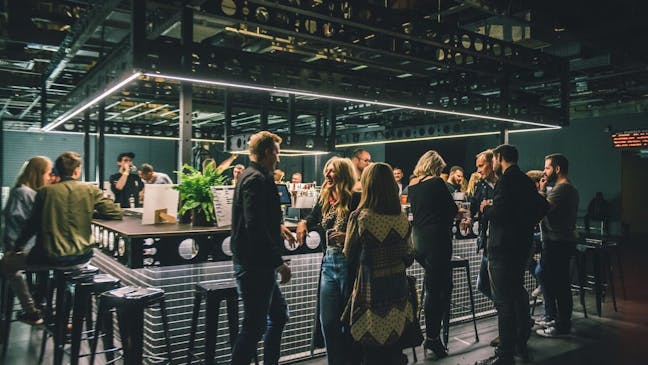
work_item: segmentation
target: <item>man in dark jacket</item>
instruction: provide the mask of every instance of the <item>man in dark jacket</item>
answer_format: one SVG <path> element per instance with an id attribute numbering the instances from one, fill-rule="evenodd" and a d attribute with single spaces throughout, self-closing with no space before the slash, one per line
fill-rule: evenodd
<path id="1" fill-rule="evenodd" d="M 523 357 L 527 357 L 526 344 L 530 334 L 529 296 L 524 286 L 525 266 L 531 250 L 533 237 L 533 228 L 539 218 L 536 212 L 542 210 L 538 205 L 546 202 L 538 193 L 533 182 L 517 165 L 519 151 L 512 145 L 499 145 L 493 152 L 493 168 L 500 177 L 495 187 L 493 201 L 488 213 L 489 219 L 489 233 L 487 245 L 488 255 L 488 266 L 495 305 L 498 313 L 498 322 L 500 342 L 493 357 L 475 363 L 480 365 L 493 364 L 514 364 L 513 356 L 516 352 Z"/>
<path id="2" fill-rule="evenodd" d="M 281 256 L 284 238 L 294 245 L 294 236 L 283 226 L 278 192 L 273 177 L 273 172 L 279 159 L 279 146 L 281 138 L 267 131 L 262 131 L 252 136 L 249 142 L 251 163 L 237 179 L 232 212 L 232 233 L 231 244 L 234 268 L 239 293 L 243 302 L 244 316 L 241 329 L 234 346 L 231 364 L 236 365 L 249 364 L 256 353 L 256 345 L 264 334 L 264 363 L 272 365 L 278 363 L 281 337 L 283 329 L 288 319 L 288 310 L 287 305 L 275 279 L 276 273 L 280 273 L 282 285 L 291 279 L 291 270 L 283 261 Z"/>

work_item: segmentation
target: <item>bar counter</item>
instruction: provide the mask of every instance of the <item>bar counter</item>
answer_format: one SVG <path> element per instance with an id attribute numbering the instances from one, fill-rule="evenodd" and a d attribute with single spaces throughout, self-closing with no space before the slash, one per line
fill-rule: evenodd
<path id="1" fill-rule="evenodd" d="M 229 228 L 205 227 L 177 224 L 141 225 L 139 219 L 125 216 L 123 221 L 93 220 L 93 233 L 100 246 L 95 252 L 94 265 L 120 279 L 123 285 L 135 285 L 165 289 L 174 364 L 185 364 L 187 360 L 186 352 L 188 345 L 195 284 L 201 281 L 232 279 L 233 271 L 229 246 Z M 292 280 L 281 288 L 290 309 L 290 319 L 284 330 L 281 347 L 281 362 L 303 359 L 322 353 L 321 349 L 311 349 L 311 340 L 314 324 L 318 282 L 322 253 L 317 237 L 312 237 L 307 244 L 295 250 L 284 249 L 284 259 L 288 261 L 292 271 Z M 477 316 L 481 318 L 495 313 L 491 302 L 474 288 L 481 257 L 476 251 L 475 238 L 453 240 L 453 255 L 469 259 Z M 454 287 L 452 298 L 451 324 L 469 321 L 471 317 L 467 282 L 463 271 L 457 270 L 453 273 Z M 146 352 L 160 356 L 166 355 L 159 309 L 148 309 L 145 314 L 144 343 Z M 228 339 L 226 311 L 223 304 L 220 309 L 216 359 L 219 363 L 230 363 L 230 345 Z M 204 351 L 204 303 L 196 336 L 195 352 L 201 359 Z M 423 269 L 415 262 L 407 271 L 418 278 L 417 287 L 422 288 Z M 532 290 L 536 285 L 527 273 L 527 288 Z M 258 345 L 259 360 L 262 360 L 262 343 Z M 239 303 L 240 319 L 243 305 Z"/>

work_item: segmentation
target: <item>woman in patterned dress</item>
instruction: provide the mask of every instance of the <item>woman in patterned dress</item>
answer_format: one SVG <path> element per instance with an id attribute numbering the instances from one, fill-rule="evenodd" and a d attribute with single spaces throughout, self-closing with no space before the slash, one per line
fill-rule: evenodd
<path id="1" fill-rule="evenodd" d="M 402 212 L 396 183 L 390 166 L 383 163 L 375 163 L 365 169 L 361 177 L 362 195 L 359 208 L 350 215 L 344 250 L 349 267 L 349 272 L 356 272 L 355 281 L 349 305 L 345 314 L 351 324 L 351 335 L 363 348 L 363 364 L 373 364 L 398 365 L 407 363 L 407 358 L 402 352 L 398 342 L 408 324 L 415 320 L 412 303 L 409 299 L 409 288 L 405 269 L 413 263 L 413 252 L 410 227 L 406 215 Z"/>

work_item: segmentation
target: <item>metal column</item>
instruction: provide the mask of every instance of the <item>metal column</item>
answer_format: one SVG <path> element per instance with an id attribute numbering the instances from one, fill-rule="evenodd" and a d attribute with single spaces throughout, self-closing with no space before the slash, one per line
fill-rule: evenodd
<path id="1" fill-rule="evenodd" d="M 41 116 L 41 128 L 47 125 L 47 90 L 45 80 L 43 80 L 40 96 L 41 96 L 40 100 Z"/>
<path id="2" fill-rule="evenodd" d="M 83 146 L 83 167 L 84 165 L 83 174 L 83 180 L 88 182 L 90 175 L 90 116 L 90 112 L 87 108 L 84 112 L 84 121 L 83 125 L 84 129 Z"/>
<path id="3" fill-rule="evenodd" d="M 231 143 L 230 138 L 232 134 L 232 109 L 230 93 L 230 89 L 224 89 L 224 98 L 223 102 L 224 110 L 224 148 L 223 146 L 225 152 L 229 152 L 231 149 Z"/>
<path id="4" fill-rule="evenodd" d="M 296 129 L 296 121 L 297 117 L 296 106 L 296 100 L 294 94 L 289 94 L 287 114 L 288 124 L 289 122 L 289 141 L 290 139 L 289 145 L 295 143 Z"/>
<path id="5" fill-rule="evenodd" d="M 328 150 L 331 151 L 335 150 L 336 140 L 336 108 L 334 103 L 331 99 L 328 102 L 328 125 L 327 138 Z"/>
<path id="6" fill-rule="evenodd" d="M 180 98 L 179 102 L 180 106 L 179 136 L 178 157 L 178 170 L 182 170 L 182 165 L 187 164 L 192 165 L 192 90 L 192 83 L 181 82 Z M 182 55 L 181 57 L 182 69 L 188 73 L 191 69 L 191 49 L 193 41 L 193 12 L 191 8 L 183 7 L 181 13 L 181 49 Z"/>
<path id="7" fill-rule="evenodd" d="M 97 127 L 98 139 L 97 141 L 96 156 L 97 176 L 98 176 L 99 188 L 103 190 L 103 182 L 106 180 L 105 175 L 105 101 L 102 100 L 99 104 L 97 114 L 98 112 Z"/>
<path id="8" fill-rule="evenodd" d="M 180 87 L 181 87 L 180 98 L 179 102 L 180 106 L 179 142 L 178 163 L 178 170 L 181 171 L 183 164 L 192 164 L 192 140 L 191 142 L 192 134 L 192 84 L 183 82 Z"/>
<path id="9" fill-rule="evenodd" d="M 263 130 L 267 130 L 268 128 L 268 111 L 269 101 L 270 95 L 267 93 L 262 93 L 260 97 L 261 110 L 260 113 L 260 129 Z"/>
<path id="10" fill-rule="evenodd" d="M 145 0 L 131 0 L 131 34 L 130 32 L 132 64 L 134 68 L 139 68 L 144 64 L 143 59 L 145 57 L 146 31 L 146 4 Z"/>
<path id="11" fill-rule="evenodd" d="M 505 128 L 500 130 L 499 138 L 500 140 L 500 144 L 509 144 L 509 130 Z"/>

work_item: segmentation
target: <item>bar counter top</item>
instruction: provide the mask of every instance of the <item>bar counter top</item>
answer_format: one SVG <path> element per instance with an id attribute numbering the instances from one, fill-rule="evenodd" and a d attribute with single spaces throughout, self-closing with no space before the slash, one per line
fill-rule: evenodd
<path id="1" fill-rule="evenodd" d="M 216 226 L 194 226 L 190 224 L 169 223 L 149 224 L 145 225 L 141 223 L 141 218 L 133 216 L 124 216 L 122 220 L 112 220 L 94 219 L 92 223 L 99 226 L 132 238 L 139 237 L 184 235 L 191 234 L 209 234 L 230 232 L 231 226 L 218 227 Z M 285 222 L 284 225 L 291 229 L 295 228 L 297 223 L 289 222 Z"/>
<path id="2" fill-rule="evenodd" d="M 168 236 L 175 235 L 182 235 L 198 233 L 205 234 L 230 231 L 230 226 L 223 227 L 209 226 L 193 226 L 190 224 L 168 223 L 151 224 L 145 225 L 141 223 L 141 218 L 130 216 L 124 216 L 122 220 L 110 220 L 96 219 L 91 222 L 94 224 L 130 237 L 146 237 L 162 235 Z"/>

